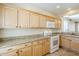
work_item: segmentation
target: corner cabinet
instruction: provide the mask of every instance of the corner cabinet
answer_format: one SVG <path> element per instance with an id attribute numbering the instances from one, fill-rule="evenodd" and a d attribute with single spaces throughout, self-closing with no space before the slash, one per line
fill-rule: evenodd
<path id="1" fill-rule="evenodd" d="M 24 9 L 20 9 L 19 7 L 18 12 L 18 27 L 21 28 L 28 28 L 29 26 L 29 22 L 30 12 Z"/>
<path id="2" fill-rule="evenodd" d="M 39 14 L 34 13 L 30 13 L 30 26 L 28 27 L 33 28 L 38 28 L 39 26 Z"/>
<path id="3" fill-rule="evenodd" d="M 72 41 L 67 38 L 63 36 L 62 38 L 61 36 L 61 46 L 65 48 L 70 49 L 71 42 Z"/>

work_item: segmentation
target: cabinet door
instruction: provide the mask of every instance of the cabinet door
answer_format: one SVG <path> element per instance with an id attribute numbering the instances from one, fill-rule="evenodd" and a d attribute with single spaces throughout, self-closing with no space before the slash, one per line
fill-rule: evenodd
<path id="1" fill-rule="evenodd" d="M 21 56 L 32 56 L 32 47 L 27 47 L 20 49 L 19 54 Z"/>
<path id="2" fill-rule="evenodd" d="M 50 44 L 49 39 L 47 39 L 45 45 L 46 49 L 46 53 L 48 53 L 50 48 Z"/>
<path id="3" fill-rule="evenodd" d="M 22 9 L 18 9 L 18 26 L 24 28 L 22 27 L 26 28 L 29 27 L 29 12 L 26 10 Z"/>
<path id="4" fill-rule="evenodd" d="M 42 54 L 42 44 L 36 44 L 38 45 L 34 45 L 33 48 L 33 55 L 36 56 L 41 56 Z"/>
<path id="5" fill-rule="evenodd" d="M 3 12 L 4 14 L 3 10 L 4 10 L 2 6 L 0 6 L 0 28 L 2 28 L 4 24 L 4 15 Z"/>
<path id="6" fill-rule="evenodd" d="M 79 41 L 77 40 L 72 40 L 71 43 L 71 49 L 75 51 L 78 51 L 79 53 Z"/>
<path id="7" fill-rule="evenodd" d="M 0 55 L 2 56 L 18 56 L 18 51 L 16 50 L 12 51 L 6 53 Z"/>
<path id="8" fill-rule="evenodd" d="M 34 41 L 33 44 L 33 55 L 36 56 L 41 56 L 42 54 L 42 40 L 38 41 Z"/>
<path id="9" fill-rule="evenodd" d="M 61 46 L 69 49 L 70 47 L 70 40 L 64 37 L 62 37 L 61 40 Z"/>
<path id="10" fill-rule="evenodd" d="M 43 55 L 47 54 L 48 53 L 50 48 L 50 44 L 49 39 L 44 39 L 43 42 Z"/>
<path id="11" fill-rule="evenodd" d="M 12 28 L 17 26 L 17 9 L 15 8 L 8 7 L 4 7 L 4 15 L 5 19 L 4 17 L 5 21 L 4 20 L 5 27 L 12 27 Z"/>
<path id="12" fill-rule="evenodd" d="M 40 15 L 40 27 L 46 28 L 46 16 Z"/>
<path id="13" fill-rule="evenodd" d="M 30 13 L 30 25 L 31 29 L 33 27 L 39 27 L 39 15 L 34 13 Z"/>
<path id="14" fill-rule="evenodd" d="M 55 27 L 57 28 L 61 28 L 61 20 L 59 19 L 55 19 Z"/>

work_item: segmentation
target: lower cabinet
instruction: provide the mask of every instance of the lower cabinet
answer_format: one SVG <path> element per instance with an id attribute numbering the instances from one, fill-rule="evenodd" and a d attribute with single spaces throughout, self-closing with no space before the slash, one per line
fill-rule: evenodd
<path id="1" fill-rule="evenodd" d="M 71 37 L 67 37 L 61 36 L 61 45 L 59 46 L 66 48 L 75 52 L 79 53 L 79 40 L 74 38 L 72 39 Z M 69 39 L 68 40 L 68 38 L 69 38 Z"/>
<path id="2" fill-rule="evenodd" d="M 44 39 L 43 42 L 43 55 L 47 54 L 49 51 L 50 46 L 49 39 Z"/>
<path id="3" fill-rule="evenodd" d="M 4 49 L 0 49 L 0 55 L 3 56 L 41 56 L 47 54 L 49 51 L 49 46 L 50 48 L 49 42 L 49 38 L 44 39 L 46 38 L 39 40 L 31 42 L 28 42 L 23 44 L 17 45 L 13 47 L 9 47 Z"/>
<path id="4" fill-rule="evenodd" d="M 19 51 L 19 56 L 32 56 L 32 47 L 25 47 L 21 49 Z"/>
<path id="5" fill-rule="evenodd" d="M 36 41 L 34 42 L 33 43 L 33 47 L 32 45 L 33 51 L 33 56 L 41 56 L 42 54 L 42 41 Z"/>
<path id="6" fill-rule="evenodd" d="M 75 51 L 79 52 L 79 40 L 72 40 L 71 43 L 71 49 Z"/>
<path id="7" fill-rule="evenodd" d="M 12 51 L 0 54 L 2 56 L 18 56 L 18 54 L 19 54 L 17 50 L 13 50 L 15 51 Z"/>
<path id="8" fill-rule="evenodd" d="M 32 56 L 32 43 L 30 42 L 25 43 L 20 45 L 21 48 L 19 50 L 19 56 Z"/>
<path id="9" fill-rule="evenodd" d="M 71 42 L 68 38 L 64 37 L 61 37 L 61 46 L 68 49 L 70 48 L 70 42 Z"/>

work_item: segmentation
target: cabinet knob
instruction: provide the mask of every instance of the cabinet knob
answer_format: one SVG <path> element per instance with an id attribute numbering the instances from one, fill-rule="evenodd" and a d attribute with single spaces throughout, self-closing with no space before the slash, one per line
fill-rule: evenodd
<path id="1" fill-rule="evenodd" d="M 17 51 L 16 53 L 18 53 Z"/>
<path id="2" fill-rule="evenodd" d="M 19 51 L 22 52 L 22 51 L 23 50 Z"/>
<path id="3" fill-rule="evenodd" d="M 25 46 L 27 46 L 26 44 Z"/>

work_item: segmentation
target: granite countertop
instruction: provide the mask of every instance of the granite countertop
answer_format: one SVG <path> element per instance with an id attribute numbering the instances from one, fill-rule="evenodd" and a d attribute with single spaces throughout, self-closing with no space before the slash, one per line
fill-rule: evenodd
<path id="1" fill-rule="evenodd" d="M 79 40 L 79 35 L 75 35 L 69 34 L 61 34 L 61 35 L 66 37 L 71 40 Z"/>
<path id="2" fill-rule="evenodd" d="M 0 49 L 3 48 L 4 48 L 17 45 L 20 44 L 28 42 L 33 42 L 31 41 L 39 40 L 45 38 L 49 38 L 49 36 L 35 35 L 37 36 L 20 36 L 16 37 L 4 38 L 0 38 L 1 42 L 0 40 Z"/>

